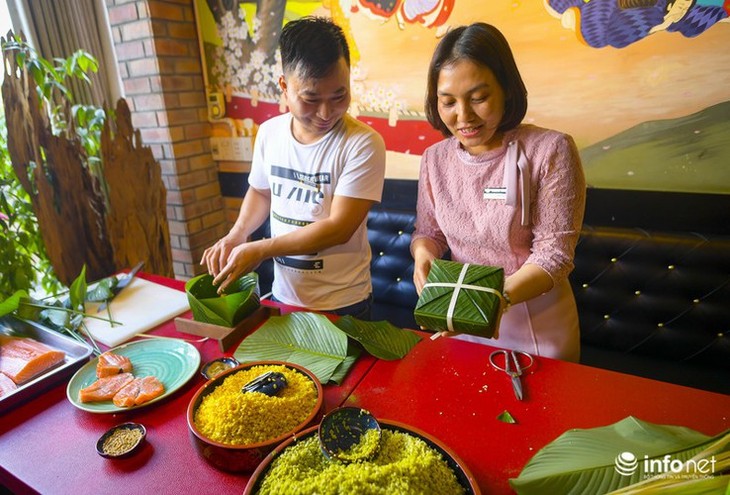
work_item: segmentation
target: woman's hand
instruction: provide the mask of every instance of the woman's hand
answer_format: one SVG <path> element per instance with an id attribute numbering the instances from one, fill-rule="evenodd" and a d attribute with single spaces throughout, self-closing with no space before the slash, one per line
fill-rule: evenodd
<path id="1" fill-rule="evenodd" d="M 415 240 L 411 247 L 411 252 L 414 259 L 414 273 L 413 278 L 416 290 L 419 297 L 426 282 L 433 261 L 436 257 L 437 247 L 433 242 L 425 238 Z"/>
<path id="2" fill-rule="evenodd" d="M 414 283 L 419 297 L 426 282 L 427 277 L 430 271 L 431 265 L 434 257 L 423 256 L 415 259 L 414 266 Z"/>

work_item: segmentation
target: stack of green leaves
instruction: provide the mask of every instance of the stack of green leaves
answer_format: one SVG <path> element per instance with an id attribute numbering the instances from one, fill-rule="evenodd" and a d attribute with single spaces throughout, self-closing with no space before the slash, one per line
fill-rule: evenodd
<path id="1" fill-rule="evenodd" d="M 503 268 L 469 264 L 462 281 L 458 284 L 464 265 L 460 263 L 438 259 L 433 261 L 426 283 L 421 293 L 414 311 L 415 320 L 420 326 L 435 331 L 448 331 L 447 317 L 455 291 L 457 291 L 452 316 L 453 331 L 490 338 L 494 335 L 500 314 L 500 303 L 504 280 Z M 475 286 L 493 290 L 481 290 L 466 286 Z"/>
<path id="2" fill-rule="evenodd" d="M 227 327 L 233 327 L 256 310 L 260 304 L 260 300 L 258 284 L 258 276 L 254 271 L 241 277 L 228 286 L 222 294 L 217 294 L 218 287 L 213 284 L 214 277 L 209 274 L 200 275 L 187 281 L 185 285 L 185 290 L 195 321 Z"/>
<path id="3" fill-rule="evenodd" d="M 361 352 L 355 342 L 359 342 L 366 351 L 378 358 L 388 360 L 399 359 L 405 356 L 420 339 L 417 334 L 394 326 L 387 321 L 373 322 L 362 321 L 350 316 L 345 316 L 333 323 L 323 315 L 307 312 L 296 312 L 283 316 L 270 318 L 255 332 L 244 339 L 234 353 L 234 357 L 241 363 L 257 361 L 283 361 L 298 364 L 310 370 L 324 384 L 330 381 L 340 384 Z"/>
<path id="4" fill-rule="evenodd" d="M 509 480 L 511 487 L 520 495 L 553 493 L 630 494 L 636 493 L 649 494 L 723 493 L 730 482 L 730 430 L 713 438 L 685 427 L 669 425 L 656 425 L 630 416 L 614 424 L 590 429 L 575 429 L 568 431 L 542 449 L 527 463 L 518 477 Z M 672 465 L 671 469 L 663 468 Z"/>
<path id="5" fill-rule="evenodd" d="M 24 290 L 17 291 L 6 299 L 0 302 L 0 317 L 11 314 L 20 319 L 34 321 L 54 330 L 65 333 L 80 342 L 90 346 L 93 352 L 98 355 L 102 352 L 90 333 L 85 330 L 84 318 L 92 318 L 107 321 L 113 326 L 118 323 L 112 319 L 111 310 L 107 308 L 108 319 L 95 313 L 87 314 L 85 308 L 85 302 L 103 302 L 113 297 L 114 292 L 120 281 L 120 277 L 114 276 L 107 277 L 97 282 L 89 289 L 86 280 L 86 266 L 84 265 L 79 275 L 72 283 L 68 290 L 58 295 L 50 296 L 39 301 L 34 299 Z"/>

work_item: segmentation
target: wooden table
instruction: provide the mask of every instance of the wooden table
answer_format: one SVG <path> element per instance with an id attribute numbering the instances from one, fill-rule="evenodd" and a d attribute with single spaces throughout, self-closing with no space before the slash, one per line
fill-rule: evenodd
<path id="1" fill-rule="evenodd" d="M 523 381 L 526 397 L 522 403 L 515 399 L 508 378 L 489 367 L 487 357 L 492 348 L 446 338 L 421 341 L 406 358 L 396 361 L 381 361 L 364 354 L 341 386 L 325 386 L 325 407 L 328 411 L 342 404 L 363 406 L 379 417 L 403 422 L 429 433 L 448 445 L 468 466 L 484 493 L 509 493 L 508 478 L 517 476 L 528 459 L 544 446 L 569 428 L 586 428 L 610 424 L 630 415 L 655 423 L 684 425 L 712 436 L 730 427 L 730 397 L 550 359 L 538 359 Z M 184 387 L 154 406 L 117 414 L 95 414 L 77 409 L 66 399 L 64 383 L 0 416 L 0 483 L 17 493 L 94 493 L 241 493 L 248 479 L 248 475 L 226 473 L 213 468 L 197 454 L 190 439 L 185 414 L 191 398 L 205 380 L 198 374 Z M 95 442 L 107 428 L 125 421 L 139 421 L 148 428 L 148 442 L 140 453 L 128 459 L 110 461 L 95 454 Z M 216 341 L 196 342 L 203 363 L 223 355 Z M 155 335 L 198 339 L 178 332 L 171 321 L 149 332 Z M 517 424 L 505 424 L 495 418 L 506 409 L 517 419 Z M 145 275 L 150 280 L 180 289 L 184 283 Z M 226 350 L 225 355 L 231 355 L 237 344 Z"/>

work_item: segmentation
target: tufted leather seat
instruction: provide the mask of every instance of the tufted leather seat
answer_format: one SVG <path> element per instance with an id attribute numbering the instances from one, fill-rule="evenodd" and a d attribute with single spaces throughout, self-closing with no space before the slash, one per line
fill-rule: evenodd
<path id="1" fill-rule="evenodd" d="M 412 213 L 374 209 L 368 215 L 368 235 L 372 251 L 371 270 L 374 303 L 372 316 L 374 320 L 387 320 L 399 327 L 417 328 L 413 313 L 418 298 L 413 281 L 413 262 L 410 252 L 411 235 L 414 229 L 415 215 Z"/>
<path id="2" fill-rule="evenodd" d="M 585 226 L 576 250 L 575 267 L 571 279 L 579 311 L 583 357 L 586 363 L 698 387 L 730 393 L 730 238 L 719 236 L 705 236 L 694 233 L 660 233 L 637 229 L 600 227 L 594 228 Z"/>

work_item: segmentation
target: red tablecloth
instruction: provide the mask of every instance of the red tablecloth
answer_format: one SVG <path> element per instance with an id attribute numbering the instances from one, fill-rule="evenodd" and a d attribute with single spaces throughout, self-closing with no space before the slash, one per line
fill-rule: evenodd
<path id="1" fill-rule="evenodd" d="M 187 384 L 166 399 L 149 407 L 118 414 L 95 414 L 77 409 L 66 399 L 66 384 L 60 385 L 0 416 L 0 483 L 18 493 L 64 494 L 145 493 L 242 493 L 248 479 L 248 475 L 225 473 L 210 466 L 195 450 L 190 438 L 186 418 L 187 407 L 196 391 L 206 380 L 197 373 Z M 141 422 L 147 429 L 147 441 L 141 452 L 128 459 L 110 460 L 100 457 L 95 450 L 96 441 L 108 428 L 126 421 Z M 340 405 L 376 360 L 365 353 L 358 361 L 340 386 L 328 385 L 324 387 L 324 409 L 328 411 Z M 200 353 L 202 363 L 226 355 L 232 355 L 238 343 L 221 352 L 217 341 L 210 339 L 203 342 L 192 342 Z M 200 337 L 178 332 L 172 320 L 147 333 L 198 341 Z M 184 291 L 184 282 L 141 273 L 142 278 Z M 294 308 L 278 305 L 284 314 Z M 190 311 L 180 317 L 192 317 Z"/>
<path id="2" fill-rule="evenodd" d="M 325 410 L 344 404 L 362 406 L 380 417 L 407 423 L 442 440 L 466 463 L 485 493 L 509 493 L 507 478 L 517 476 L 525 462 L 542 447 L 570 428 L 585 428 L 609 424 L 631 415 L 654 423 L 683 425 L 714 435 L 730 427 L 730 397 L 549 359 L 538 359 L 523 381 L 527 400 L 515 401 L 508 378 L 490 368 L 487 357 L 492 348 L 444 338 L 433 341 L 425 339 L 402 361 L 378 361 L 367 355 L 360 359 L 341 386 L 325 386 Z M 75 408 L 65 397 L 65 384 L 54 387 L 42 395 L 0 416 L 0 483 L 19 493 L 210 493 L 241 493 L 248 479 L 247 475 L 224 473 L 212 467 L 197 454 L 190 439 L 185 414 L 191 398 L 205 380 L 198 373 L 187 385 L 156 405 L 120 414 L 94 414 Z M 143 423 L 148 428 L 148 441 L 141 452 L 131 458 L 111 461 L 95 454 L 95 443 L 104 431 L 115 424 L 131 420 Z M 223 355 L 216 341 L 195 342 L 203 363 Z M 173 322 L 167 322 L 149 333 L 198 340 L 196 336 L 178 333 Z M 181 289 L 184 283 L 143 274 L 146 279 Z M 506 409 L 519 421 L 516 425 L 496 421 L 496 416 Z M 229 356 L 235 349 L 236 343 L 224 353 Z"/>
<path id="3" fill-rule="evenodd" d="M 344 404 L 366 408 L 377 417 L 409 424 L 441 440 L 456 453 L 471 471 L 483 492 L 491 494 L 512 493 L 507 479 L 518 476 L 523 466 L 537 451 L 569 429 L 598 427 L 614 423 L 628 416 L 659 424 L 682 425 L 712 436 L 730 428 L 730 396 L 713 393 L 547 358 L 537 358 L 522 380 L 525 396 L 522 402 L 515 398 L 510 379 L 489 365 L 488 357 L 494 348 L 448 338 L 434 340 L 424 339 L 403 359 L 398 361 L 377 361 Z M 515 425 L 496 420 L 505 409 L 517 420 Z"/>

